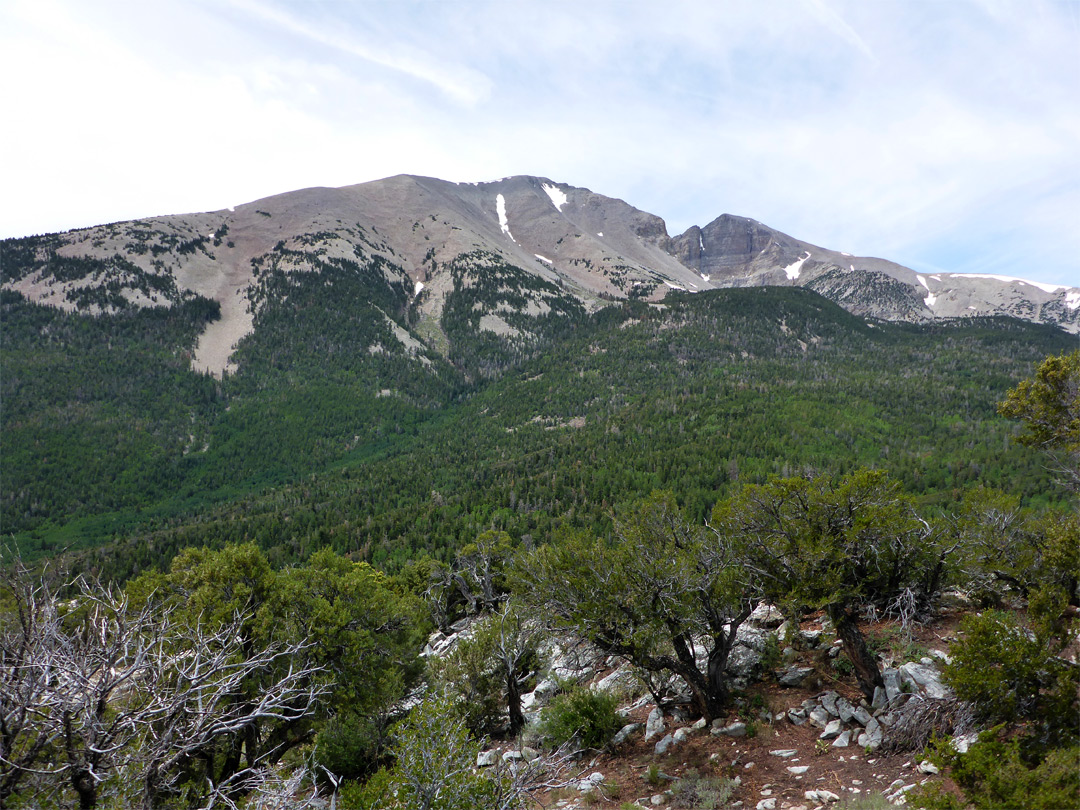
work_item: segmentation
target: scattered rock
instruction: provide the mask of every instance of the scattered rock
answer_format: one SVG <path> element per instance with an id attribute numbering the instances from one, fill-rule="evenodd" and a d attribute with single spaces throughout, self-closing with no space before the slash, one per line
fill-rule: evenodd
<path id="1" fill-rule="evenodd" d="M 864 707 L 860 706 L 854 710 L 852 717 L 858 724 L 865 727 L 873 718 L 871 714 Z"/>
<path id="2" fill-rule="evenodd" d="M 886 690 L 879 686 L 876 686 L 871 704 L 871 708 L 876 711 L 882 709 L 887 705 L 888 701 Z"/>
<path id="3" fill-rule="evenodd" d="M 747 725 L 743 722 L 736 721 L 725 727 L 717 728 L 713 729 L 712 734 L 718 736 L 722 735 L 732 737 L 745 737 L 747 733 Z"/>
<path id="4" fill-rule="evenodd" d="M 666 753 L 672 745 L 674 741 L 674 734 L 668 734 L 661 739 L 654 747 L 654 751 L 656 755 L 662 755 Z"/>
<path id="5" fill-rule="evenodd" d="M 577 785 L 578 791 L 584 793 L 589 792 L 595 789 L 604 782 L 604 775 L 600 772 L 594 772 L 587 777 L 579 781 Z"/>
<path id="6" fill-rule="evenodd" d="M 822 639 L 822 630 L 803 630 L 798 634 L 803 644 L 808 648 L 812 649 L 818 647 Z"/>
<path id="7" fill-rule="evenodd" d="M 938 774 L 940 769 L 928 760 L 922 760 L 917 767 L 919 771 L 924 774 Z"/>
<path id="8" fill-rule="evenodd" d="M 887 701 L 890 702 L 894 700 L 902 693 L 900 676 L 898 670 L 891 668 L 886 668 L 882 674 L 885 687 Z"/>
<path id="9" fill-rule="evenodd" d="M 810 724 L 818 728 L 825 728 L 832 718 L 827 710 L 819 706 L 810 711 L 809 716 L 809 720 Z"/>
<path id="10" fill-rule="evenodd" d="M 777 628 L 783 623 L 784 619 L 782 612 L 774 606 L 762 603 L 757 606 L 747 619 L 749 623 L 768 628 Z"/>
<path id="11" fill-rule="evenodd" d="M 880 746 L 883 739 L 883 732 L 882 728 L 878 722 L 872 718 L 870 722 L 867 724 L 865 732 L 859 735 L 857 743 L 860 747 L 876 750 Z"/>
<path id="12" fill-rule="evenodd" d="M 834 719 L 828 723 L 823 731 L 819 736 L 820 739 L 826 740 L 833 739 L 839 736 L 842 730 L 842 721 L 839 719 Z"/>
<path id="13" fill-rule="evenodd" d="M 622 667 L 612 672 L 590 687 L 595 691 L 600 691 L 612 693 L 618 693 L 625 692 L 633 685 L 635 680 L 632 672 L 629 667 Z"/>
<path id="14" fill-rule="evenodd" d="M 659 707 L 655 707 L 648 716 L 646 724 L 645 737 L 645 741 L 649 741 L 663 733 L 666 729 L 663 717 L 663 713 Z"/>
<path id="15" fill-rule="evenodd" d="M 802 765 L 804 766 L 789 766 L 785 769 L 789 772 L 794 775 L 800 775 L 804 774 L 809 770 L 809 766 Z"/>
<path id="16" fill-rule="evenodd" d="M 661 806 L 665 804 L 667 800 L 666 794 L 656 794 L 651 797 L 650 802 L 653 806 Z"/>
<path id="17" fill-rule="evenodd" d="M 478 752 L 476 763 L 476 767 L 481 768 L 494 766 L 498 760 L 498 753 L 494 750 Z"/>
<path id="18" fill-rule="evenodd" d="M 676 730 L 673 735 L 673 744 L 680 744 L 690 737 L 694 733 L 694 729 L 691 727 L 683 727 Z"/>
<path id="19" fill-rule="evenodd" d="M 771 755 L 782 758 L 789 758 L 795 756 L 798 752 L 794 749 L 776 749 L 769 752 Z"/>
<path id="20" fill-rule="evenodd" d="M 832 746 L 838 748 L 848 747 L 850 744 L 850 740 L 853 732 L 849 730 L 845 730 L 836 737 L 833 741 Z"/>
<path id="21" fill-rule="evenodd" d="M 946 698 L 952 693 L 940 680 L 940 676 L 935 668 L 921 664 L 907 663 L 900 667 L 898 671 L 902 683 L 909 683 L 921 689 L 929 698 Z"/>
<path id="22" fill-rule="evenodd" d="M 840 720 L 846 723 L 851 721 L 852 717 L 854 716 L 855 708 L 846 698 L 840 697 L 835 702 L 837 713 Z"/>
<path id="23" fill-rule="evenodd" d="M 819 789 L 804 792 L 804 798 L 810 801 L 824 804 L 838 801 L 840 797 L 836 794 L 824 789 Z"/>
<path id="24" fill-rule="evenodd" d="M 814 670 L 810 667 L 790 667 L 784 670 L 778 678 L 779 685 L 787 687 L 800 687 Z"/>
<path id="25" fill-rule="evenodd" d="M 932 649 L 928 652 L 931 657 L 941 661 L 946 665 L 951 664 L 951 656 L 942 650 Z"/>
<path id="26" fill-rule="evenodd" d="M 827 691 L 820 698 L 820 702 L 823 708 L 833 717 L 839 717 L 839 712 L 837 708 L 837 702 L 839 695 L 834 691 Z"/>
<path id="27" fill-rule="evenodd" d="M 505 762 L 517 761 L 523 759 L 522 752 L 517 750 L 506 750 L 502 756 L 502 760 Z"/>
<path id="28" fill-rule="evenodd" d="M 549 697 L 555 694 L 559 690 L 558 682 L 552 678 L 546 678 L 537 685 L 532 694 L 539 698 Z"/>
<path id="29" fill-rule="evenodd" d="M 777 799 L 774 797 L 759 800 L 756 806 L 756 810 L 775 810 Z"/>
<path id="30" fill-rule="evenodd" d="M 962 754 L 967 753 L 970 746 L 978 740 L 978 733 L 970 733 L 965 735 L 954 736 L 951 740 L 954 748 L 958 753 Z"/>
<path id="31" fill-rule="evenodd" d="M 643 727 L 643 723 L 631 723 L 623 727 L 614 737 L 611 742 L 611 747 L 618 747 L 628 740 L 630 736 Z"/>

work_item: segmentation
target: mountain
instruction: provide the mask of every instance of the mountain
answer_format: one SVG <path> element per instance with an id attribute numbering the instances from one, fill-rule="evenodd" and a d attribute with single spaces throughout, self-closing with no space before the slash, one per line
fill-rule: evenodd
<path id="1" fill-rule="evenodd" d="M 852 256 L 797 240 L 755 221 L 726 214 L 671 238 L 663 220 L 618 200 L 540 177 L 511 177 L 489 183 L 457 184 L 430 178 L 403 175 L 343 188 L 313 188 L 279 195 L 224 211 L 151 218 L 2 243 L 4 287 L 33 301 L 80 311 L 98 312 L 125 306 L 171 306 L 194 294 L 218 302 L 221 316 L 206 325 L 193 351 L 193 366 L 217 374 L 237 368 L 230 356 L 236 343 L 253 330 L 261 269 L 302 272 L 321 264 L 378 258 L 388 283 L 407 287 L 423 345 L 446 352 L 444 317 L 448 297 L 456 286 L 485 285 L 484 263 L 516 268 L 514 286 L 530 279 L 521 301 L 495 300 L 473 326 L 518 345 L 531 342 L 536 317 L 548 314 L 553 298 L 570 297 L 589 311 L 617 299 L 661 300 L 671 289 L 692 292 L 715 288 L 770 285 L 808 287 L 862 317 L 919 323 L 944 318 L 1006 315 L 1080 332 L 1080 289 L 987 275 L 923 274 L 882 259 Z"/>
<path id="2" fill-rule="evenodd" d="M 92 566 L 119 578 L 159 563 L 185 545 L 255 539 L 281 564 L 325 545 L 390 568 L 424 553 L 442 559 L 489 527 L 540 539 L 564 527 L 609 532 L 611 509 L 657 488 L 671 488 L 696 520 L 735 485 L 806 469 L 844 473 L 859 465 L 883 468 L 932 508 L 948 508 L 975 484 L 1005 485 L 1032 503 L 1055 503 L 1052 476 L 1029 454 L 1009 445 L 1014 426 L 996 414 L 996 403 L 1044 357 L 1074 347 L 1076 337 L 1055 326 L 999 317 L 929 319 L 917 274 L 879 260 L 850 260 L 857 270 L 839 271 L 834 254 L 731 216 L 671 239 L 662 220 L 611 198 L 532 177 L 472 185 L 401 176 L 346 189 L 308 189 L 220 212 L 148 219 L 0 243 L 0 403 L 0 525 L 26 555 L 95 547 Z M 853 315 L 819 293 L 842 299 Z"/>

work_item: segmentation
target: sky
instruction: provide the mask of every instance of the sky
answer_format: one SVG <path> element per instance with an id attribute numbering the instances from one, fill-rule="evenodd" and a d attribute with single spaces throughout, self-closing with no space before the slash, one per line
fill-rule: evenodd
<path id="1" fill-rule="evenodd" d="M 303 187 L 351 185 L 405 172 L 470 183 L 529 173 L 615 197 L 664 218 L 672 235 L 727 213 L 751 217 L 802 240 L 854 254 L 884 257 L 924 272 L 994 273 L 1080 287 L 1080 1 L 926 0 L 573 0 L 307 0 L 0 0 L 0 237 L 20 236 L 156 215 L 215 210 Z"/>

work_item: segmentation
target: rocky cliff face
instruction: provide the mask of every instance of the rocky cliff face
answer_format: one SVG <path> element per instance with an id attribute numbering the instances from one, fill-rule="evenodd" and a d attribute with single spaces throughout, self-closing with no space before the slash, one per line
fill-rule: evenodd
<path id="1" fill-rule="evenodd" d="M 219 373 L 228 368 L 231 348 L 253 328 L 256 305 L 252 294 L 260 270 L 272 266 L 279 272 L 316 271 L 328 262 L 378 261 L 388 284 L 411 286 L 416 314 L 433 344 L 439 343 L 447 297 L 455 290 L 475 283 L 494 265 L 518 268 L 542 286 L 518 297 L 503 289 L 499 311 L 544 318 L 555 289 L 590 309 L 627 296 L 657 301 L 673 290 L 692 292 L 719 287 L 772 285 L 807 286 L 861 316 L 909 321 L 1005 314 L 1080 332 L 1080 290 L 991 276 L 925 275 L 881 259 L 853 256 L 805 243 L 753 220 L 726 214 L 671 238 L 662 219 L 619 200 L 543 178 L 519 176 L 488 183 L 456 184 L 436 179 L 404 175 L 344 188 L 312 188 L 279 195 L 228 210 L 145 219 L 2 243 L 4 287 L 46 304 L 94 313 L 128 306 L 165 308 L 192 294 L 218 301 L 222 317 L 208 327 L 195 350 L 195 366 Z"/>

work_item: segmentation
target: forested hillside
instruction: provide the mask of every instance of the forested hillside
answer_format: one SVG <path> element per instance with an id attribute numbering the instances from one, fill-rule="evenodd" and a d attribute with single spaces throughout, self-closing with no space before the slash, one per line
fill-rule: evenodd
<path id="1" fill-rule="evenodd" d="M 255 332 L 239 344 L 237 372 L 219 381 L 185 367 L 199 324 L 214 315 L 213 303 L 197 298 L 171 310 L 125 308 L 91 317 L 33 305 L 14 292 L 3 295 L 3 521 L 26 555 L 95 546 L 94 567 L 120 579 L 166 561 L 183 546 L 254 540 L 278 563 L 301 559 L 323 545 L 393 570 L 420 552 L 442 559 L 489 527 L 537 540 L 563 523 L 608 532 L 611 508 L 657 488 L 671 488 L 693 519 L 702 519 L 731 486 L 809 470 L 841 474 L 862 465 L 886 470 L 929 508 L 949 506 L 973 484 L 1006 485 L 1036 506 L 1055 497 L 1040 460 L 1009 444 L 1016 428 L 996 414 L 995 403 L 1043 356 L 1069 348 L 1075 340 L 1056 329 L 1005 319 L 918 326 L 863 321 L 807 290 L 763 288 L 670 295 L 662 305 L 628 301 L 585 314 L 575 300 L 535 279 L 526 290 L 513 267 L 459 267 L 437 340 L 423 342 L 406 281 L 378 257 L 362 261 L 321 259 L 316 272 L 287 272 L 269 260 L 259 275 Z M 506 329 L 483 329 L 480 315 L 502 311 Z"/>

